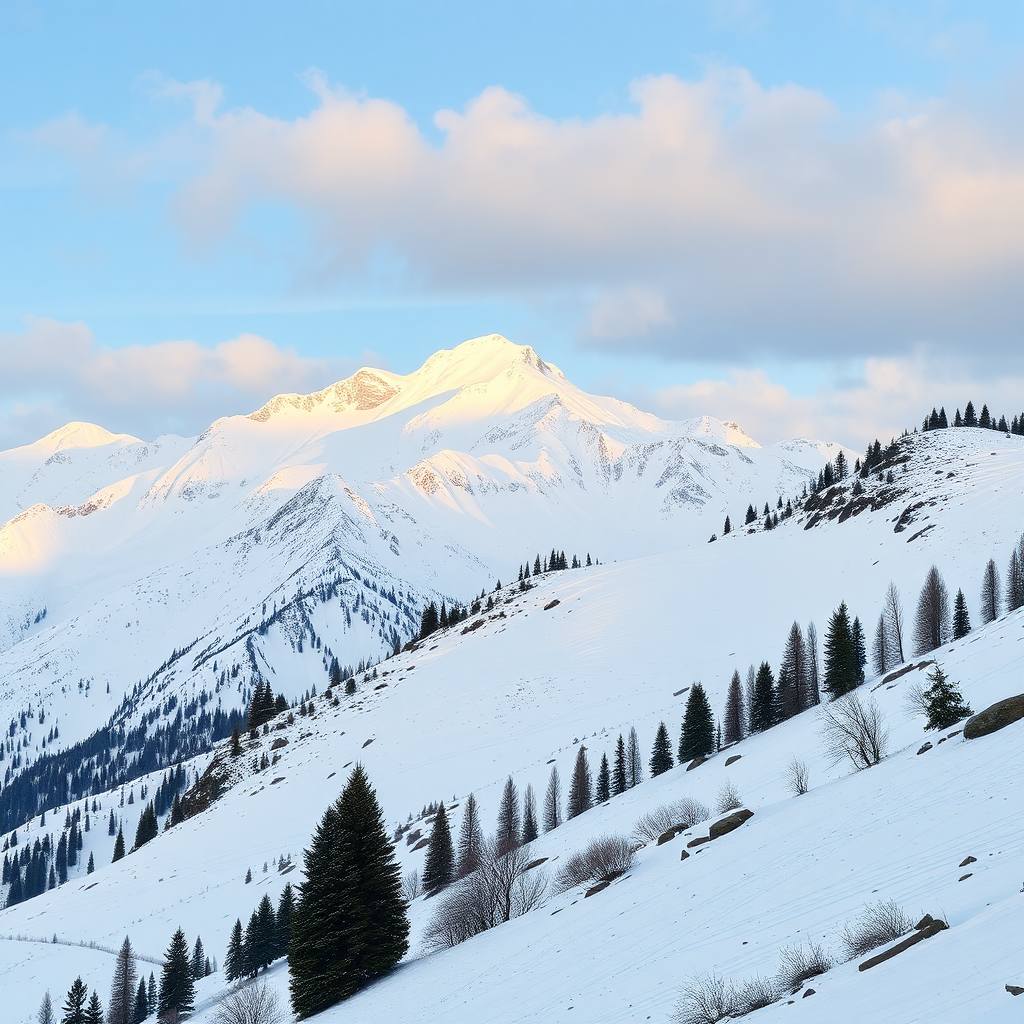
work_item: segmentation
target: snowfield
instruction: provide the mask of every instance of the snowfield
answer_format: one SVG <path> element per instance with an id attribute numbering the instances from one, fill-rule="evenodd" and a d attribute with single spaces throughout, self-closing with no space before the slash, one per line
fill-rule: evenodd
<path id="1" fill-rule="evenodd" d="M 221 961 L 236 916 L 245 922 L 265 891 L 275 900 L 286 882 L 297 881 L 302 848 L 355 761 L 364 763 L 392 828 L 434 799 L 461 805 L 472 790 L 491 828 L 506 776 L 543 794 L 552 761 L 567 788 L 579 743 L 587 745 L 592 771 L 620 734 L 637 727 L 646 764 L 658 722 L 665 721 L 676 743 L 688 686 L 700 679 L 720 716 L 730 675 L 764 659 L 777 667 L 790 624 L 814 621 L 823 636 L 828 616 L 844 598 L 870 638 L 890 579 L 897 583 L 910 622 L 925 572 L 937 564 L 952 594 L 964 588 L 975 631 L 933 654 L 975 711 L 1024 690 L 1024 613 L 1017 611 L 978 629 L 978 595 L 985 561 L 995 557 L 1001 573 L 1024 526 L 1024 439 L 978 430 L 947 430 L 912 438 L 912 457 L 886 504 L 883 481 L 865 481 L 878 506 L 808 526 L 809 515 L 796 516 L 772 532 L 739 530 L 711 544 L 691 531 L 674 545 L 650 533 L 656 550 L 585 569 L 547 574 L 525 593 L 507 586 L 479 629 L 473 619 L 379 665 L 377 679 L 360 675 L 355 697 L 315 701 L 316 714 L 260 737 L 241 759 L 240 780 L 213 806 L 112 865 L 105 822 L 120 794 L 106 794 L 82 856 L 95 849 L 98 871 L 0 913 L 0 934 L 118 946 L 127 933 L 141 953 L 158 958 L 178 925 Z M 1020 758 L 1024 721 L 969 742 L 955 728 L 936 735 L 905 707 L 906 692 L 926 674 L 916 669 L 888 685 L 870 676 L 863 687 L 882 707 L 891 734 L 888 757 L 866 772 L 826 761 L 816 709 L 721 752 L 691 772 L 680 765 L 540 837 L 531 851 L 554 874 L 561 859 L 601 834 L 630 834 L 639 815 L 686 794 L 713 805 L 720 786 L 730 779 L 754 816 L 734 832 L 679 855 L 708 823 L 663 845 L 642 848 L 632 871 L 589 899 L 578 888 L 550 898 L 543 907 L 442 953 L 423 956 L 421 940 L 433 906 L 421 897 L 411 905 L 411 953 L 394 973 L 317 1018 L 326 1022 L 666 1021 L 688 976 L 713 970 L 735 980 L 774 973 L 780 949 L 810 938 L 838 951 L 839 930 L 869 902 L 893 898 L 915 919 L 927 912 L 948 922 L 949 929 L 865 973 L 845 962 L 750 1018 L 754 1021 L 1019 1021 L 1022 1005 L 1003 986 L 1024 984 L 1024 779 Z M 114 957 L 92 949 L 0 938 L 0 1021 L 29 1022 L 46 988 L 61 999 L 78 972 L 106 998 Z M 307 687 L 306 659 L 294 651 L 275 660 L 274 688 L 297 694 Z M 196 1021 L 209 1021 L 225 982 L 218 973 L 199 983 Z M 811 789 L 794 798 L 783 783 L 784 768 L 795 754 L 809 764 Z M 283 737 L 278 761 L 260 773 L 246 766 Z M 402 841 L 397 848 L 404 870 L 422 866 L 423 853 Z M 287 1006 L 286 966 L 280 961 L 266 975 Z M 283 400 L 267 416 L 308 416 L 302 401 Z M 514 566 L 530 549 L 518 534 L 503 558 Z M 32 842 L 40 833 L 37 817 L 18 839 Z M 727 507 L 738 520 L 748 499 L 735 497 Z M 50 830 L 65 818 L 60 807 L 46 815 Z M 316 631 L 331 643 L 329 618 Z M 570 552 L 586 546 L 554 540 Z"/>

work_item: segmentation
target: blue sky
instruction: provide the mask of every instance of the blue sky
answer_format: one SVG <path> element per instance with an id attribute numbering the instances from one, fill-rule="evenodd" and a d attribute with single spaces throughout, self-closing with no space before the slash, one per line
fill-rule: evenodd
<path id="1" fill-rule="evenodd" d="M 73 417 L 150 436 L 166 428 L 197 433 L 215 415 L 246 410 L 277 390 L 321 387 L 365 361 L 408 373 L 434 350 L 492 330 L 535 347 L 583 387 L 616 394 L 669 417 L 705 413 L 738 420 L 763 441 L 805 432 L 853 443 L 916 422 L 925 404 L 987 400 L 1009 414 L 1024 403 L 1020 362 L 1024 251 L 1024 10 L 1019 3 L 716 3 L 0 3 L 0 42 L 0 446 L 23 443 Z"/>

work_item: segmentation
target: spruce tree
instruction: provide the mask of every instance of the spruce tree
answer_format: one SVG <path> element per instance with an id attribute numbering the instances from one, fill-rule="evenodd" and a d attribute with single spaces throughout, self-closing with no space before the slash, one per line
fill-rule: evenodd
<path id="1" fill-rule="evenodd" d="M 88 992 L 87 987 L 80 976 L 74 982 L 68 992 L 62 1011 L 61 1024 L 84 1024 Z"/>
<path id="2" fill-rule="evenodd" d="M 638 737 L 635 727 L 631 727 L 627 747 L 627 782 L 631 789 L 642 782 L 642 762 Z"/>
<path id="3" fill-rule="evenodd" d="M 135 956 L 129 938 L 126 936 L 116 958 L 110 998 L 108 1005 L 108 1024 L 132 1024 L 136 991 L 137 972 Z"/>
<path id="4" fill-rule="evenodd" d="M 125 846 L 122 829 L 119 826 L 112 858 L 112 863 L 122 859 L 125 855 Z"/>
<path id="5" fill-rule="evenodd" d="M 873 667 L 877 675 L 883 675 L 889 671 L 890 666 L 889 647 L 884 612 L 879 617 L 875 633 L 872 650 Z"/>
<path id="6" fill-rule="evenodd" d="M 278 905 L 275 921 L 275 959 L 287 956 L 289 943 L 291 920 L 295 904 L 294 891 L 290 883 L 287 883 L 282 892 Z"/>
<path id="7" fill-rule="evenodd" d="M 158 1012 L 159 1004 L 156 979 L 154 972 L 151 971 L 148 981 L 147 990 L 147 998 L 149 1013 L 150 1017 Z"/>
<path id="8" fill-rule="evenodd" d="M 145 980 L 140 978 L 136 994 L 132 1018 L 132 1024 L 141 1024 L 149 1015 L 149 1011 Z"/>
<path id="9" fill-rule="evenodd" d="M 958 589 L 954 604 L 953 627 L 953 635 L 954 639 L 960 639 L 966 636 L 971 630 L 971 626 L 965 598 L 962 589 Z"/>
<path id="10" fill-rule="evenodd" d="M 619 795 L 625 791 L 627 787 L 626 751 L 623 736 L 619 734 L 616 745 L 614 760 L 614 767 L 612 775 L 612 795 Z"/>
<path id="11" fill-rule="evenodd" d="M 999 616 L 1000 599 L 998 572 L 995 561 L 990 558 L 983 573 L 981 593 L 981 620 L 982 626 L 994 620 Z"/>
<path id="12" fill-rule="evenodd" d="M 255 973 L 261 969 L 266 969 L 277 957 L 276 940 L 276 916 L 269 895 L 264 893 L 255 913 L 256 927 L 254 948 L 249 955 L 249 967 L 251 972 Z"/>
<path id="13" fill-rule="evenodd" d="M 580 744 L 574 768 L 567 801 L 566 815 L 568 819 L 575 817 L 592 807 L 592 791 L 591 774 L 585 745 Z"/>
<path id="14" fill-rule="evenodd" d="M 104 1024 L 104 1014 L 101 1000 L 94 988 L 83 1016 L 83 1024 Z"/>
<path id="15" fill-rule="evenodd" d="M 741 679 L 738 670 L 733 673 L 728 692 L 724 717 L 724 739 L 726 744 L 732 744 L 740 741 L 743 737 L 744 709 Z"/>
<path id="16" fill-rule="evenodd" d="M 460 828 L 458 847 L 457 877 L 462 878 L 476 870 L 480 863 L 483 850 L 484 838 L 478 807 L 475 797 L 471 792 L 465 803 Z"/>
<path id="17" fill-rule="evenodd" d="M 664 722 L 661 722 L 657 730 L 649 765 L 652 778 L 672 769 L 674 763 L 669 734 Z"/>
<path id="18" fill-rule="evenodd" d="M 305 854 L 304 879 L 293 917 L 288 958 L 292 1004 L 296 1016 L 304 1019 L 350 996 L 393 967 L 407 951 L 409 927 L 401 887 L 400 873 L 374 792 L 361 765 L 356 764 L 340 797 L 325 813 Z"/>
<path id="19" fill-rule="evenodd" d="M 1008 613 L 1024 607 L 1024 536 L 1022 536 L 1015 547 L 1011 552 L 1007 573 L 1006 590 L 1006 609 Z"/>
<path id="20" fill-rule="evenodd" d="M 546 790 L 543 823 L 544 831 L 548 832 L 556 828 L 562 823 L 561 801 L 561 785 L 557 765 L 553 765 Z"/>
<path id="21" fill-rule="evenodd" d="M 519 845 L 520 835 L 519 800 L 517 790 L 511 776 L 509 776 L 504 787 L 499 807 L 495 838 L 496 848 L 499 856 L 509 852 Z"/>
<path id="22" fill-rule="evenodd" d="M 191 966 L 192 976 L 194 980 L 199 980 L 205 976 L 205 953 L 202 942 L 201 937 L 197 936 L 192 955 L 191 962 Z"/>
<path id="23" fill-rule="evenodd" d="M 807 652 L 803 633 L 798 623 L 794 621 L 791 627 L 784 650 L 783 665 L 788 676 L 789 692 L 785 694 L 783 712 L 786 718 L 790 718 L 810 706 L 810 687 Z"/>
<path id="24" fill-rule="evenodd" d="M 161 976 L 158 1006 L 158 1016 L 161 1024 L 176 1024 L 184 1015 L 192 1012 L 194 1008 L 194 987 L 187 941 L 182 929 L 178 928 L 172 938 L 166 954 Z"/>
<path id="25" fill-rule="evenodd" d="M 531 784 L 528 784 L 525 791 L 523 801 L 522 831 L 521 840 L 522 846 L 534 842 L 538 837 L 539 832 L 536 801 L 534 790 Z"/>
<path id="26" fill-rule="evenodd" d="M 833 700 L 855 689 L 859 682 L 860 673 L 856 643 L 846 604 L 844 600 L 830 618 L 825 639 L 825 660 L 824 688 Z"/>
<path id="27" fill-rule="evenodd" d="M 867 662 L 866 640 L 863 628 L 860 622 L 859 617 L 855 617 L 853 622 L 852 629 L 856 654 L 858 677 L 858 685 L 863 682 L 865 677 L 863 669 Z"/>
<path id="28" fill-rule="evenodd" d="M 422 879 L 423 889 L 429 898 L 446 887 L 453 881 L 455 872 L 455 859 L 451 833 L 444 804 L 442 800 L 435 815 L 429 845 L 427 851 Z"/>
<path id="29" fill-rule="evenodd" d="M 775 681 L 770 665 L 766 662 L 762 662 L 756 674 L 753 696 L 750 705 L 750 732 L 761 732 L 770 728 L 775 724 L 774 715 Z"/>
<path id="30" fill-rule="evenodd" d="M 36 1024 L 55 1024 L 52 1001 L 48 989 L 44 994 L 36 1015 Z M 45 823 L 45 817 L 41 824 Z"/>
<path id="31" fill-rule="evenodd" d="M 702 684 L 698 682 L 691 687 L 684 716 L 678 752 L 679 763 L 710 755 L 714 750 L 714 721 L 712 711 Z"/>
<path id="32" fill-rule="evenodd" d="M 948 680 L 946 673 L 936 664 L 928 676 L 931 685 L 923 694 L 928 713 L 927 729 L 946 729 L 967 717 L 972 713 L 970 708 L 963 700 L 962 694 L 956 686 Z"/>
<path id="33" fill-rule="evenodd" d="M 244 935 L 241 920 L 237 918 L 231 934 L 224 961 L 224 968 L 225 976 L 228 981 L 234 981 L 239 980 L 245 976 L 245 969 L 246 959 L 244 945 Z"/>
<path id="34" fill-rule="evenodd" d="M 603 803 L 609 800 L 611 796 L 611 779 L 609 762 L 606 753 L 602 753 L 602 757 L 595 787 L 595 803 Z"/>

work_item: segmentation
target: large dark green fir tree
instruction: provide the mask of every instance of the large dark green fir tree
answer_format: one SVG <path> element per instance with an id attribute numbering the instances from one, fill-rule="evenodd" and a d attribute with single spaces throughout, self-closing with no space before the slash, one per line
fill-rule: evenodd
<path id="1" fill-rule="evenodd" d="M 286 956 L 288 951 L 292 915 L 295 907 L 294 890 L 289 882 L 283 889 L 278 905 L 275 921 L 275 959 Z"/>
<path id="2" fill-rule="evenodd" d="M 603 803 L 610 799 L 611 793 L 611 774 L 607 754 L 603 752 L 595 787 L 595 801 L 598 803 Z"/>
<path id="3" fill-rule="evenodd" d="M 114 976 L 112 982 L 110 1000 L 108 1004 L 108 1024 L 132 1024 L 137 974 L 135 955 L 128 937 L 126 936 L 115 961 Z"/>
<path id="4" fill-rule="evenodd" d="M 774 676 L 770 665 L 766 662 L 762 662 L 756 674 L 750 710 L 750 732 L 762 732 L 772 727 L 775 723 L 775 701 L 776 697 Z"/>
<path id="5" fill-rule="evenodd" d="M 225 957 L 224 966 L 225 977 L 230 981 L 238 980 L 245 976 L 245 961 L 244 934 L 240 919 L 236 919 L 231 935 Z"/>
<path id="6" fill-rule="evenodd" d="M 361 765 L 355 766 L 341 796 L 326 811 L 305 854 L 304 879 L 292 921 L 288 960 L 293 1011 L 299 1019 L 310 1016 L 348 997 L 396 965 L 408 949 L 408 923 L 399 870 L 375 794 Z"/>
<path id="7" fill-rule="evenodd" d="M 104 1024 L 104 1013 L 101 1000 L 97 992 L 93 990 L 83 1016 L 82 1020 L 84 1024 Z"/>
<path id="8" fill-rule="evenodd" d="M 592 805 L 592 789 L 591 774 L 586 747 L 581 744 L 579 748 L 570 785 L 566 809 L 567 818 L 571 819 L 588 810 Z"/>
<path id="9" fill-rule="evenodd" d="M 158 1016 L 161 1023 L 175 1024 L 185 1015 L 192 1012 L 194 1008 L 194 984 L 192 976 L 189 949 L 183 930 L 180 928 L 174 933 L 166 954 L 161 976 L 158 1003 Z"/>
<path id="10" fill-rule="evenodd" d="M 724 740 L 726 744 L 732 744 L 742 740 L 744 733 L 744 712 L 742 686 L 739 671 L 734 671 L 729 687 L 724 717 Z"/>
<path id="11" fill-rule="evenodd" d="M 681 763 L 700 757 L 705 757 L 714 752 L 714 743 L 715 739 L 713 714 L 702 684 L 698 682 L 691 687 L 684 716 L 678 752 L 678 758 Z"/>
<path id="12" fill-rule="evenodd" d="M 88 997 L 88 988 L 79 976 L 69 989 L 63 1008 L 63 1015 L 61 1019 L 61 1024 L 84 1024 L 86 1008 Z"/>
<path id="13" fill-rule="evenodd" d="M 427 851 L 422 879 L 423 889 L 427 896 L 433 896 L 452 882 L 455 872 L 455 858 L 451 833 L 444 802 L 441 801 L 435 816 L 429 844 Z"/>
<path id="14" fill-rule="evenodd" d="M 825 670 L 824 675 L 824 689 L 834 699 L 852 691 L 859 684 L 861 675 L 856 641 L 845 600 L 831 616 L 826 632 L 824 647 Z"/>
<path id="15" fill-rule="evenodd" d="M 612 778 L 612 795 L 619 795 L 627 789 L 627 765 L 626 750 L 623 736 L 619 734 L 616 745 Z"/>
<path id="16" fill-rule="evenodd" d="M 971 630 L 971 626 L 965 597 L 961 588 L 959 589 L 956 596 L 954 604 L 953 627 L 953 635 L 954 639 L 960 639 L 966 636 Z"/>
<path id="17" fill-rule="evenodd" d="M 113 851 L 112 862 L 116 862 L 125 856 L 125 844 L 121 828 L 119 827 Z"/>
<path id="18" fill-rule="evenodd" d="M 945 672 L 936 664 L 928 676 L 931 685 L 923 694 L 928 713 L 927 729 L 946 729 L 961 721 L 972 713 L 970 708 L 964 701 L 961 693 L 954 683 L 950 682 Z"/>
<path id="19" fill-rule="evenodd" d="M 141 1024 L 149 1015 L 149 1010 L 145 979 L 140 979 L 136 993 L 132 1018 L 132 1024 Z"/>
<path id="20" fill-rule="evenodd" d="M 649 765 L 652 777 L 662 774 L 672 768 L 674 764 L 671 748 L 671 742 L 665 722 L 661 722 L 657 730 Z"/>

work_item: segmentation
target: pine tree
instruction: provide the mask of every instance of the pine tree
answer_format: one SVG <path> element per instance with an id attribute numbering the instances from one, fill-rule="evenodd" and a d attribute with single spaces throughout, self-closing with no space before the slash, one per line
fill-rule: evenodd
<path id="1" fill-rule="evenodd" d="M 548 832 L 562 824 L 561 795 L 561 789 L 560 776 L 556 765 L 553 765 L 546 790 L 543 823 L 544 831 Z"/>
<path id="2" fill-rule="evenodd" d="M 151 1016 L 158 1012 L 159 1003 L 157 989 L 157 985 L 154 972 L 151 971 L 147 987 L 147 998 L 149 1014 Z"/>
<path id="3" fill-rule="evenodd" d="M 132 1024 L 141 1024 L 149 1015 L 149 1011 L 145 980 L 140 978 L 135 998 L 132 1019 Z"/>
<path id="4" fill-rule="evenodd" d="M 36 1017 L 36 1024 L 55 1024 L 55 1021 L 52 1002 L 49 991 L 46 991 L 38 1009 Z"/>
<path id="5" fill-rule="evenodd" d="M 741 679 L 738 670 L 733 673 L 728 692 L 724 717 L 724 739 L 726 744 L 733 744 L 743 739 L 744 709 Z"/>
<path id="6" fill-rule="evenodd" d="M 784 650 L 783 665 L 788 676 L 789 690 L 784 696 L 783 712 L 786 718 L 792 717 L 811 705 L 809 697 L 810 687 L 807 653 L 803 633 L 798 623 L 794 621 L 791 627 Z"/>
<path id="7" fill-rule="evenodd" d="M 104 1024 L 104 1014 L 101 1000 L 97 992 L 94 989 L 91 995 L 83 1017 L 83 1024 Z"/>
<path id="8" fill-rule="evenodd" d="M 87 874 L 90 874 L 94 872 L 95 868 L 94 855 L 90 850 L 89 858 L 87 866 Z"/>
<path id="9" fill-rule="evenodd" d="M 140 816 L 133 849 L 137 849 L 158 835 L 158 823 L 153 803 L 151 800 L 146 806 Z"/>
<path id="10" fill-rule="evenodd" d="M 953 629 L 953 635 L 954 639 L 960 639 L 967 635 L 971 630 L 971 626 L 965 598 L 962 589 L 958 589 L 954 604 Z"/>
<path id="11" fill-rule="evenodd" d="M 611 796 L 611 778 L 609 762 L 606 753 L 602 753 L 602 757 L 597 778 L 595 789 L 595 803 L 603 803 L 609 800 Z"/>
<path id="12" fill-rule="evenodd" d="M 275 959 L 287 956 L 290 936 L 291 920 L 295 905 L 294 891 L 290 883 L 287 883 L 284 888 L 280 897 L 275 920 Z"/>
<path id="13" fill-rule="evenodd" d="M 136 960 L 129 938 L 126 936 L 116 958 L 110 998 L 108 1005 L 108 1024 L 132 1024 L 137 976 Z"/>
<path id="14" fill-rule="evenodd" d="M 936 567 L 932 566 L 928 573 L 920 595 L 916 614 L 914 636 L 917 655 L 925 654 L 943 645 L 950 638 L 948 594 L 940 573 Z"/>
<path id="15" fill-rule="evenodd" d="M 453 845 L 445 806 L 442 800 L 435 815 L 422 878 L 423 889 L 429 898 L 446 887 L 453 881 L 455 872 L 455 861 Z"/>
<path id="16" fill-rule="evenodd" d="M 731 531 L 731 524 L 729 516 L 727 515 L 724 522 L 723 531 L 723 536 L 728 535 Z"/>
<path id="17" fill-rule="evenodd" d="M 293 918 L 288 960 L 293 1011 L 303 1019 L 345 999 L 397 964 L 408 949 L 408 923 L 399 870 L 375 794 L 361 765 L 355 766 L 339 799 L 326 811 L 305 854 L 305 877 Z"/>
<path id="18" fill-rule="evenodd" d="M 63 1013 L 61 1024 L 84 1024 L 85 1018 L 86 1005 L 88 998 L 88 989 L 79 976 L 69 989 L 63 1008 Z"/>
<path id="19" fill-rule="evenodd" d="M 818 652 L 818 638 L 815 623 L 809 622 L 805 634 L 805 651 L 807 663 L 808 682 L 807 707 L 816 706 L 820 701 L 820 668 Z"/>
<path id="20" fill-rule="evenodd" d="M 231 735 L 230 750 L 230 755 L 234 758 L 242 755 L 242 750 L 239 727 L 236 723 Z M 111 819 L 113 822 L 113 812 L 111 812 Z"/>
<path id="21" fill-rule="evenodd" d="M 994 560 L 990 559 L 984 569 L 981 592 L 981 620 L 982 626 L 994 620 L 999 616 L 1000 601 L 998 571 Z"/>
<path id="22" fill-rule="evenodd" d="M 113 809 L 111 809 L 108 824 L 108 835 L 112 836 L 116 835 L 117 829 L 117 825 L 115 815 Z"/>
<path id="23" fill-rule="evenodd" d="M 657 730 L 649 765 L 652 778 L 657 776 L 671 769 L 674 765 L 669 734 L 664 722 L 661 722 Z"/>
<path id="24" fill-rule="evenodd" d="M 122 859 L 125 855 L 125 846 L 122 829 L 119 826 L 113 852 L 112 863 Z"/>
<path id="25" fill-rule="evenodd" d="M 626 752 L 623 737 L 619 734 L 616 746 L 612 779 L 612 795 L 620 795 L 628 788 L 627 780 Z"/>
<path id="26" fill-rule="evenodd" d="M 518 792 L 510 775 L 505 784 L 499 806 L 498 817 L 495 838 L 496 848 L 499 855 L 507 853 L 519 845 L 520 832 L 519 805 Z"/>
<path id="27" fill-rule="evenodd" d="M 863 628 L 860 622 L 859 617 L 855 617 L 852 627 L 858 674 L 858 685 L 863 682 L 865 677 L 863 669 L 867 662 L 866 640 Z"/>
<path id="28" fill-rule="evenodd" d="M 161 976 L 158 1007 L 158 1014 L 161 1024 L 175 1024 L 194 1009 L 194 989 L 187 941 L 182 929 L 178 928 L 172 938 L 166 954 Z"/>
<path id="29" fill-rule="evenodd" d="M 879 617 L 873 642 L 872 653 L 872 659 L 873 667 L 877 675 L 884 675 L 890 669 L 890 661 L 884 612 Z"/>
<path id="30" fill-rule="evenodd" d="M 891 581 L 884 600 L 883 613 L 885 617 L 887 642 L 891 660 L 893 664 L 903 664 L 906 660 L 904 650 L 903 640 L 904 634 L 904 617 L 902 604 L 898 590 L 894 582 Z"/>
<path id="31" fill-rule="evenodd" d="M 750 729 L 752 733 L 765 731 L 775 725 L 775 711 L 774 707 L 775 693 L 775 681 L 770 665 L 766 662 L 762 662 L 756 674 L 753 697 L 750 703 Z"/>
<path id="32" fill-rule="evenodd" d="M 197 936 L 192 955 L 191 962 L 191 966 L 192 976 L 194 980 L 199 980 L 205 976 L 205 953 L 202 942 L 201 937 Z"/>
<path id="33" fill-rule="evenodd" d="M 627 747 L 627 762 L 626 760 L 628 786 L 632 788 L 642 783 L 643 773 L 639 742 L 635 727 L 631 727 Z"/>
<path id="34" fill-rule="evenodd" d="M 712 711 L 702 684 L 698 682 L 691 687 L 684 716 L 678 752 L 679 763 L 710 755 L 714 750 L 714 723 Z"/>
<path id="35" fill-rule="evenodd" d="M 237 981 L 245 976 L 245 963 L 246 959 L 244 945 L 244 937 L 242 925 L 240 919 L 236 919 L 231 935 L 225 957 L 224 964 L 225 977 L 229 981 Z"/>
<path id="36" fill-rule="evenodd" d="M 1024 536 L 1022 536 L 1015 547 L 1011 552 L 1007 573 L 1006 590 L 1006 612 L 1012 612 L 1024 606 Z"/>
<path id="37" fill-rule="evenodd" d="M 856 642 L 845 601 L 843 601 L 831 617 L 826 633 L 825 644 L 825 659 L 824 690 L 834 699 L 855 689 L 860 680 L 860 670 Z"/>
<path id="38" fill-rule="evenodd" d="M 977 418 L 973 402 L 969 401 L 966 406 L 963 424 L 966 427 L 976 427 L 978 424 Z"/>
<path id="39" fill-rule="evenodd" d="M 580 744 L 574 768 L 568 796 L 566 812 L 568 820 L 575 817 L 589 809 L 592 805 L 592 791 L 591 774 L 585 745 Z"/>
<path id="40" fill-rule="evenodd" d="M 534 842 L 538 837 L 539 832 L 535 792 L 532 785 L 528 784 L 525 791 L 523 801 L 523 819 L 521 840 L 522 846 Z"/>
<path id="41" fill-rule="evenodd" d="M 931 685 L 923 694 L 928 711 L 928 720 L 925 729 L 946 729 L 972 714 L 970 707 L 964 703 L 961 692 L 948 678 L 944 671 L 936 664 L 928 675 Z"/>
<path id="42" fill-rule="evenodd" d="M 471 793 L 468 797 L 464 806 L 459 836 L 458 849 L 457 876 L 461 878 L 476 870 L 480 863 L 484 842 L 483 830 L 479 815 L 479 811 L 475 796 Z"/>

